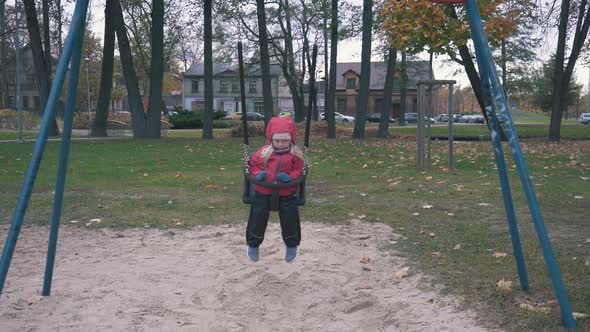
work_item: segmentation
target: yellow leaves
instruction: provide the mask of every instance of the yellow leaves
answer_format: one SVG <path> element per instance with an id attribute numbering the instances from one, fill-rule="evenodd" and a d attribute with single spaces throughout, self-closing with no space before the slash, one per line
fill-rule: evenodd
<path id="1" fill-rule="evenodd" d="M 405 267 L 401 269 L 395 272 L 394 271 L 393 278 L 399 281 L 408 276 L 409 276 L 409 272 L 410 268 L 409 267 Z"/>
<path id="2" fill-rule="evenodd" d="M 215 184 L 207 184 L 206 187 L 208 189 L 217 189 L 219 186 Z"/>
<path id="3" fill-rule="evenodd" d="M 496 253 L 492 254 L 493 257 L 498 258 L 502 258 L 507 257 L 507 253 L 499 252 L 494 252 Z"/>
<path id="4" fill-rule="evenodd" d="M 512 283 L 512 282 L 503 278 L 497 282 L 496 285 L 498 290 L 503 291 L 511 291 Z"/>

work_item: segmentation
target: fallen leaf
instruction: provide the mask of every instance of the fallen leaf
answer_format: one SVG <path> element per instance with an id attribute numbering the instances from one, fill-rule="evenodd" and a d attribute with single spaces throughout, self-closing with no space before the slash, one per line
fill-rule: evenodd
<path id="1" fill-rule="evenodd" d="M 580 176 L 580 180 L 581 179 L 585 181 L 589 180 L 589 177 Z"/>
<path id="2" fill-rule="evenodd" d="M 76 220 L 72 220 L 68 222 L 72 223 L 76 224 L 74 223 L 78 223 L 80 222 Z"/>
<path id="3" fill-rule="evenodd" d="M 364 193 L 360 193 L 361 196 L 365 197 L 369 194 Z"/>
<path id="4" fill-rule="evenodd" d="M 207 184 L 206 188 L 210 189 L 214 189 L 218 188 L 218 185 L 214 184 Z"/>
<path id="5" fill-rule="evenodd" d="M 431 209 L 434 207 L 431 205 L 423 205 L 422 208 L 425 209 Z"/>
<path id="6" fill-rule="evenodd" d="M 181 172 L 177 172 L 175 176 L 175 178 L 178 178 L 183 177 L 183 173 Z"/>
<path id="7" fill-rule="evenodd" d="M 480 203 L 477 205 L 482 206 L 490 206 L 490 204 L 488 203 Z"/>
<path id="8" fill-rule="evenodd" d="M 432 252 L 431 255 L 434 256 L 439 256 L 442 254 L 439 252 Z"/>
<path id="9" fill-rule="evenodd" d="M 453 213 L 447 213 L 448 216 L 455 216 L 455 214 Z"/>
<path id="10" fill-rule="evenodd" d="M 368 166 L 369 165 L 365 164 L 361 167 L 364 169 L 368 167 Z"/>
<path id="11" fill-rule="evenodd" d="M 361 219 L 367 218 L 366 217 L 366 215 L 360 215 L 356 218 Z"/>
<path id="12" fill-rule="evenodd" d="M 426 179 L 427 180 L 429 181 L 432 180 L 432 176 L 427 176 Z"/>
<path id="13" fill-rule="evenodd" d="M 99 223 L 103 220 L 99 218 L 95 218 L 93 219 L 88 220 L 91 222 L 95 222 Z"/>
<path id="14" fill-rule="evenodd" d="M 499 290 L 506 291 L 511 291 L 512 282 L 504 279 L 504 278 L 497 282 L 497 287 Z"/>
<path id="15" fill-rule="evenodd" d="M 432 232 L 428 234 L 430 235 L 428 236 L 432 237 L 436 237 L 436 234 Z"/>
<path id="16" fill-rule="evenodd" d="M 28 299 L 27 303 L 29 304 L 27 305 L 33 305 L 37 304 L 41 301 L 43 300 L 43 296 L 36 295 Z"/>
<path id="17" fill-rule="evenodd" d="M 419 216 L 419 213 L 416 212 L 411 214 L 415 215 L 413 216 Z"/>
<path id="18" fill-rule="evenodd" d="M 549 308 L 537 306 L 534 306 L 530 304 L 526 303 L 521 303 L 519 306 L 520 308 L 531 311 L 538 312 L 548 313 L 549 312 Z"/>
<path id="19" fill-rule="evenodd" d="M 457 244 L 454 248 L 454 250 L 458 250 L 461 249 L 461 245 L 459 244 Z"/>
<path id="20" fill-rule="evenodd" d="M 405 267 L 401 269 L 395 272 L 394 271 L 393 277 L 397 280 L 401 280 L 409 275 L 409 267 Z"/>
<path id="21" fill-rule="evenodd" d="M 588 315 L 583 313 L 573 312 L 572 315 L 574 319 L 583 318 L 589 317 L 588 316 Z"/>
<path id="22" fill-rule="evenodd" d="M 507 253 L 500 252 L 496 252 L 493 254 L 491 255 L 496 258 L 500 258 L 507 257 Z"/>
<path id="23" fill-rule="evenodd" d="M 148 173 L 144 173 L 143 176 L 146 177 L 150 175 Z"/>
<path id="24" fill-rule="evenodd" d="M 368 256 L 363 256 L 360 261 L 360 263 L 365 264 L 369 263 L 370 261 L 371 263 L 371 258 L 367 257 Z"/>
<path id="25" fill-rule="evenodd" d="M 371 271 L 372 269 L 370 267 L 364 266 L 363 265 L 362 270 L 367 271 Z"/>
<path id="26" fill-rule="evenodd" d="M 583 199 L 583 196 L 577 195 L 573 197 L 575 198 L 573 199 Z"/>

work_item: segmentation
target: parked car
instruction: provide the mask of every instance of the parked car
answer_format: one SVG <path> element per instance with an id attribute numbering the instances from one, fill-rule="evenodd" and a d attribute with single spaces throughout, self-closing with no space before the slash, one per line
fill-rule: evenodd
<path id="1" fill-rule="evenodd" d="M 590 122 L 590 113 L 582 113 L 579 119 L 579 122 L 582 124 L 589 124 Z"/>
<path id="2" fill-rule="evenodd" d="M 249 121 L 257 121 L 264 120 L 264 116 L 262 114 L 255 112 L 247 112 L 246 115 L 246 119 Z M 241 120 L 242 118 L 242 113 L 240 112 L 235 112 L 235 113 L 227 115 L 222 119 L 229 120 Z"/>
<path id="3" fill-rule="evenodd" d="M 416 113 L 411 112 L 409 113 L 405 113 L 405 121 L 408 123 L 417 123 L 418 114 Z M 434 123 L 437 121 L 433 118 L 428 118 L 428 120 L 425 117 L 425 123 L 426 121 L 430 121 L 430 123 Z"/>
<path id="4" fill-rule="evenodd" d="M 366 121 L 371 122 L 380 122 L 381 120 L 381 113 L 369 113 L 367 116 Z M 389 122 L 392 123 L 396 121 L 392 118 L 389 118 Z"/>
<path id="5" fill-rule="evenodd" d="M 334 112 L 335 114 L 335 118 L 336 122 L 354 122 L 355 120 L 355 118 L 351 116 L 344 115 L 338 112 Z M 321 113 L 320 114 L 320 120 L 325 120 L 325 113 L 323 112 Z"/>
<path id="6" fill-rule="evenodd" d="M 437 122 L 448 122 L 449 118 L 449 115 L 445 113 L 438 115 L 437 119 L 436 117 Z"/>

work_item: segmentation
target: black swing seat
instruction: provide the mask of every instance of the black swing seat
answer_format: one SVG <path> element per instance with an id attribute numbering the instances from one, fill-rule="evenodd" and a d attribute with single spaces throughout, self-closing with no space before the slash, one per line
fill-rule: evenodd
<path id="1" fill-rule="evenodd" d="M 248 173 L 244 172 L 245 179 L 244 180 L 244 185 L 242 195 L 242 201 L 246 204 L 251 204 L 255 194 L 254 191 L 254 184 L 272 188 L 272 192 L 270 208 L 271 211 L 278 211 L 279 207 L 279 192 L 280 188 L 296 186 L 299 185 L 299 189 L 296 191 L 297 199 L 297 206 L 304 206 L 306 201 L 305 190 L 306 170 L 304 173 L 299 177 L 287 183 L 261 181 L 257 180 Z"/>

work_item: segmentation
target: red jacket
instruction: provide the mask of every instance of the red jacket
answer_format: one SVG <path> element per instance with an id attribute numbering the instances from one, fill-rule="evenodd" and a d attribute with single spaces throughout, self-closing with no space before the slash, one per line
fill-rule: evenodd
<path id="1" fill-rule="evenodd" d="M 290 177 L 292 181 L 302 175 L 304 165 L 304 161 L 290 153 L 289 151 L 281 153 L 273 152 L 265 167 L 262 153 L 272 142 L 272 134 L 289 132 L 292 139 L 292 144 L 296 144 L 296 126 L 293 120 L 289 117 L 273 117 L 270 121 L 266 131 L 266 138 L 267 144 L 259 149 L 251 158 L 250 163 L 250 173 L 255 178 L 260 171 L 268 171 L 264 181 L 271 182 L 278 181 L 276 176 L 280 173 L 287 173 Z M 297 191 L 298 185 L 291 187 L 284 187 L 279 190 L 279 196 L 287 196 Z M 272 195 L 272 188 L 255 185 L 255 190 L 261 194 Z"/>

